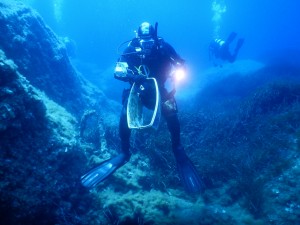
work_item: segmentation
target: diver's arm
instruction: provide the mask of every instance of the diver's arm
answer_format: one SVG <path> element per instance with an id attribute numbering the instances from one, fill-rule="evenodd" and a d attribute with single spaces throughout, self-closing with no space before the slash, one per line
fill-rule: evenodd
<path id="1" fill-rule="evenodd" d="M 128 64 L 123 58 L 123 60 L 120 58 L 116 65 L 114 72 L 114 78 L 125 82 L 132 82 L 134 74 L 134 73 L 130 68 L 128 65 Z"/>
<path id="2" fill-rule="evenodd" d="M 114 77 L 114 78 L 125 82 L 129 82 L 131 83 L 136 82 L 137 79 L 135 78 L 140 77 L 140 76 L 135 75 L 131 70 L 127 69 L 126 73 L 120 72 L 116 72 L 115 70 Z"/>
<path id="3" fill-rule="evenodd" d="M 175 66 L 177 67 L 184 66 L 185 62 L 185 60 L 180 57 L 172 46 L 166 42 L 163 42 L 163 46 L 169 56 L 171 60 L 171 63 Z"/>
<path id="4" fill-rule="evenodd" d="M 129 82 L 129 79 L 127 75 L 125 76 L 121 76 L 120 74 L 114 73 L 114 78 L 125 82 Z"/>
<path id="5" fill-rule="evenodd" d="M 131 69 L 130 65 L 129 67 L 128 64 L 129 63 L 122 61 L 118 61 L 116 67 L 115 66 L 114 78 L 125 82 L 134 83 L 134 82 L 139 83 L 143 82 L 146 78 L 145 76 L 138 74 L 136 70 Z"/>
<path id="6" fill-rule="evenodd" d="M 130 65 L 131 65 L 131 58 L 130 56 L 134 50 L 130 43 L 129 46 L 125 49 L 123 53 L 118 60 L 114 72 L 114 78 L 125 82 L 131 82 L 133 77 L 134 73 Z"/>

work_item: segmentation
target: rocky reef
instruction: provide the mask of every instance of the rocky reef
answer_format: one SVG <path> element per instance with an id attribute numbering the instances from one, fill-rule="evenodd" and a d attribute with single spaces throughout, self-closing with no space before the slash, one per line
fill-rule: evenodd
<path id="1" fill-rule="evenodd" d="M 157 225 L 182 224 L 275 224 L 296 224 L 300 219 L 299 178 L 300 118 L 300 70 L 296 65 L 287 63 L 266 65 L 252 61 L 239 61 L 232 65 L 211 69 L 202 74 L 201 83 L 188 102 L 179 102 L 182 131 L 182 141 L 206 186 L 205 192 L 200 195 L 190 195 L 184 192 L 178 177 L 166 125 L 161 122 L 159 130 L 143 130 L 132 134 L 132 159 L 110 178 L 92 190 L 86 190 L 79 183 L 80 176 L 89 168 L 117 153 L 119 148 L 118 137 L 118 118 L 121 105 L 108 99 L 101 90 L 89 83 L 73 66 L 69 59 L 65 46 L 34 10 L 18 2 L 2 0 L 0 4 L 0 180 L 0 221 L 4 224 L 121 224 L 153 224 Z"/>
<path id="2" fill-rule="evenodd" d="M 83 205 L 89 202 L 90 197 L 80 193 L 79 178 L 87 168 L 87 152 L 94 149 L 95 145 L 105 145 L 104 128 L 109 127 L 116 128 L 119 104 L 107 99 L 101 91 L 90 84 L 77 72 L 71 64 L 64 46 L 50 28 L 45 25 L 42 18 L 33 10 L 20 3 L 12 1 L 0 1 L 0 8 L 0 107 L 0 164 L 1 172 L 0 217 L 2 222 L 6 224 L 63 224 L 65 220 L 80 223 L 81 218 L 74 213 L 74 209 L 80 215 L 78 202 Z M 86 133 L 98 133 L 97 139 L 86 139 Z"/>

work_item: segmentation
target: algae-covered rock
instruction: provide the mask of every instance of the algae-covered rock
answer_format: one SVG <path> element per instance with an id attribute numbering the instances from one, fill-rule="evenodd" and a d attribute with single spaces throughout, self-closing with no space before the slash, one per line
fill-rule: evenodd
<path id="1" fill-rule="evenodd" d="M 79 124 L 78 119 L 86 109 L 93 107 L 98 110 L 101 117 L 114 108 L 109 109 L 109 103 L 101 91 L 84 81 L 77 73 L 70 63 L 64 49 L 54 34 L 43 22 L 37 13 L 19 3 L 12 1 L 0 1 L 0 25 L 1 33 L 7 35 L 0 35 L 0 123 L 0 190 L 0 214 L 1 222 L 5 224 L 60 224 L 64 223 L 85 224 L 89 215 L 86 211 L 92 206 L 86 204 L 93 198 L 80 188 L 79 179 L 87 168 L 86 151 L 85 145 L 80 142 Z M 102 124 L 111 124 L 114 117 L 110 116 L 111 120 L 104 118 Z M 74 203 L 80 201 L 84 209 Z M 103 102 L 102 106 L 98 106 L 99 101 Z"/>
<path id="2" fill-rule="evenodd" d="M 56 196 L 58 192 L 69 195 L 68 188 L 75 185 L 78 178 L 78 174 L 84 166 L 84 154 L 78 148 L 74 139 L 77 134 L 76 125 L 76 119 L 70 114 L 65 111 L 64 108 L 51 101 L 40 91 L 31 85 L 27 79 L 19 73 L 17 67 L 13 61 L 6 58 L 5 54 L 0 49 L 0 93 L 1 97 L 0 108 L 0 157 L 1 179 L 0 186 L 1 190 L 0 199 L 1 204 L 0 211 L 1 221 L 6 224 L 12 224 L 35 223 L 37 218 L 45 224 L 50 224 L 54 221 L 50 217 L 57 217 L 60 203 Z M 65 168 L 69 170 L 68 180 L 62 175 Z M 61 164 L 65 165 L 61 172 Z M 70 164 L 64 164 L 67 159 Z M 76 161 L 76 167 L 72 160 Z"/>
<path id="3" fill-rule="evenodd" d="M 82 92 L 80 85 L 80 81 L 68 58 L 65 47 L 49 27 L 44 23 L 42 18 L 33 10 L 23 5 L 22 3 L 13 1 L 3 1 L 0 6 L 0 21 L 1 33 L 6 35 L 0 35 L 0 48 L 4 50 L 8 58 L 13 59 L 19 70 L 34 86 L 42 90 L 57 102 L 61 104 L 66 102 L 66 98 L 73 97 L 73 101 L 77 101 L 79 105 Z M 64 84 L 68 84 L 68 88 L 64 88 Z M 67 107 L 71 110 L 71 104 Z"/>

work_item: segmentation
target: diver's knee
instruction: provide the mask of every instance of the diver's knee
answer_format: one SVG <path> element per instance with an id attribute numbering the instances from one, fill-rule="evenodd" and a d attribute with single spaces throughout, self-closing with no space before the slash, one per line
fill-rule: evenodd
<path id="1" fill-rule="evenodd" d="M 169 99 L 164 102 L 163 101 L 162 107 L 162 111 L 163 113 L 166 117 L 170 115 L 176 114 L 178 111 L 177 105 L 176 101 L 174 97 L 173 97 Z"/>

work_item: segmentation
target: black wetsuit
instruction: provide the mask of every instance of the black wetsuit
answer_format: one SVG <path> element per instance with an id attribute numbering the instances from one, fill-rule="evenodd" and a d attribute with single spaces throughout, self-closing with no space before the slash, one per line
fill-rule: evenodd
<path id="1" fill-rule="evenodd" d="M 143 65 L 147 72 L 148 76 L 156 78 L 159 88 L 161 99 L 161 110 L 162 114 L 166 120 L 171 136 L 173 151 L 176 161 L 179 176 L 186 190 L 193 193 L 202 191 L 204 187 L 203 183 L 197 173 L 196 169 L 186 154 L 180 142 L 180 125 L 178 119 L 176 102 L 174 98 L 174 93 L 172 90 L 169 94 L 164 85 L 174 65 L 183 64 L 184 62 L 178 55 L 172 47 L 161 39 L 154 41 L 155 45 L 152 45 L 153 41 L 145 43 L 149 48 L 144 48 L 138 39 L 133 39 L 119 60 L 121 62 L 128 63 L 127 73 L 123 72 L 119 73 L 115 72 L 115 78 L 132 84 L 142 82 L 141 84 L 146 84 L 139 78 L 143 78 L 143 76 L 137 74 L 141 65 Z M 119 168 L 129 161 L 131 155 L 130 150 L 130 137 L 131 131 L 128 127 L 127 120 L 127 104 L 129 92 L 129 89 L 123 91 L 123 107 L 121 115 L 119 128 L 122 148 L 120 154 L 105 161 L 82 176 L 81 181 L 82 185 L 88 188 L 94 187 L 107 178 Z"/>
<path id="2" fill-rule="evenodd" d="M 220 39 L 216 39 L 212 41 L 209 47 L 209 53 L 210 59 L 214 61 L 215 66 L 217 66 L 218 62 L 217 64 L 216 59 L 219 59 L 223 61 L 227 61 L 231 63 L 232 63 L 236 60 L 239 50 L 243 44 L 244 40 L 243 38 L 238 39 L 237 44 L 233 52 L 230 51 L 230 45 L 233 41 L 237 35 L 235 32 L 231 32 L 231 33 L 227 39 L 228 40 L 224 41 Z"/>
<path id="3" fill-rule="evenodd" d="M 169 93 L 164 86 L 165 83 L 174 65 L 179 64 L 183 65 L 184 60 L 180 58 L 172 46 L 165 42 L 161 39 L 157 39 L 151 49 L 142 49 L 139 39 L 133 39 L 122 55 L 119 60 L 121 62 L 127 62 L 128 68 L 134 75 L 129 75 L 126 77 L 119 77 L 115 75 L 115 78 L 121 80 L 126 81 L 132 84 L 135 81 L 131 78 L 138 73 L 137 68 L 142 65 L 144 65 L 149 68 L 150 73 L 150 77 L 154 77 L 157 81 L 159 88 L 161 98 L 162 114 L 166 120 L 171 136 L 173 150 L 176 156 L 175 150 L 180 146 L 180 126 L 177 114 L 177 109 L 176 102 L 173 95 Z M 123 107 L 120 119 L 119 129 L 121 141 L 122 152 L 130 158 L 130 137 L 131 131 L 128 127 L 126 114 L 129 89 L 125 89 L 123 93 L 123 97 L 122 101 Z M 165 102 L 169 100 L 173 104 L 171 108 L 166 106 Z"/>

